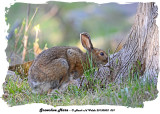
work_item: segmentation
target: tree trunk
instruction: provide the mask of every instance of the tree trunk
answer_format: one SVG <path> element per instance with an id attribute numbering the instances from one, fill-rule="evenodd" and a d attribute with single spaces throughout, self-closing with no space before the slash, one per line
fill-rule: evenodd
<path id="1" fill-rule="evenodd" d="M 122 82 L 124 78 L 130 75 L 131 76 L 135 76 L 135 73 L 139 73 L 139 75 L 144 81 L 147 79 L 150 81 L 154 81 L 155 85 L 157 82 L 158 75 L 159 69 L 159 41 L 158 28 L 156 24 L 156 20 L 155 20 L 158 14 L 157 11 L 158 9 L 155 3 L 139 3 L 135 17 L 135 21 L 133 26 L 132 27 L 128 36 L 128 38 L 122 49 L 118 52 L 114 54 L 110 55 L 110 57 L 109 61 L 105 67 L 100 68 L 96 76 L 98 78 L 102 79 L 102 83 L 106 83 L 110 81 L 114 81 L 120 83 Z"/>

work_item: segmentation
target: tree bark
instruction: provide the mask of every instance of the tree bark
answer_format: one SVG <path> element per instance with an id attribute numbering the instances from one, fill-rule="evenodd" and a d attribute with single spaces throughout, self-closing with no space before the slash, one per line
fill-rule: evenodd
<path id="1" fill-rule="evenodd" d="M 139 76 L 145 81 L 147 79 L 150 81 L 154 81 L 155 84 L 157 84 L 157 81 L 159 69 L 159 37 L 158 28 L 156 24 L 156 18 L 158 14 L 157 11 L 158 9 L 155 3 L 139 3 L 135 17 L 135 21 L 133 26 L 132 27 L 128 36 L 128 38 L 122 49 L 118 52 L 109 56 L 111 57 L 105 67 L 101 67 L 97 73 L 96 78 L 102 79 L 102 83 L 107 83 L 111 81 L 113 82 L 114 81 L 120 83 L 122 82 L 124 78 L 128 77 L 129 75 L 133 77 L 135 76 L 134 74 L 138 72 L 139 72 Z"/>

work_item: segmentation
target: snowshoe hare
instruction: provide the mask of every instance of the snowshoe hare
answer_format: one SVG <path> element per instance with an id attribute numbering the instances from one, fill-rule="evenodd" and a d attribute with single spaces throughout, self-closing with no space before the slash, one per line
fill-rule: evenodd
<path id="1" fill-rule="evenodd" d="M 83 46 L 87 51 L 87 53 L 83 53 L 79 48 L 75 47 L 66 46 L 60 47 L 53 47 L 46 50 L 45 50 L 38 55 L 32 64 L 29 70 L 28 81 L 33 93 L 40 93 L 49 92 L 49 93 L 56 89 L 61 90 L 65 87 L 66 87 L 66 84 L 75 83 L 72 79 L 76 79 L 83 75 L 84 70 L 83 69 L 83 68 L 88 66 L 89 68 L 91 62 L 89 62 L 88 56 L 92 58 L 92 62 L 93 66 L 97 66 L 106 64 L 108 60 L 108 57 L 105 51 L 93 47 L 89 34 L 84 32 L 80 34 L 80 39 Z"/>

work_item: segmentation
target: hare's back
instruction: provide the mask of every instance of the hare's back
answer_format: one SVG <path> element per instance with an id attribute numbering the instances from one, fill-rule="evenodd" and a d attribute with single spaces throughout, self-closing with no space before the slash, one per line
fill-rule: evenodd
<path id="1" fill-rule="evenodd" d="M 61 58 L 67 59 L 67 50 L 70 49 L 76 50 L 76 51 L 81 53 L 81 50 L 79 48 L 75 47 L 63 46 L 64 47 L 56 46 L 58 47 L 53 47 L 43 51 L 43 52 L 39 54 L 35 60 L 35 63 L 33 63 L 39 65 L 43 66 L 44 64 L 44 66 L 52 61 L 56 59 Z"/>
<path id="2" fill-rule="evenodd" d="M 52 78 L 53 80 L 57 78 L 58 78 L 64 74 L 66 74 L 67 70 L 68 70 L 70 65 L 69 64 L 67 56 L 67 50 L 70 49 L 77 50 L 75 51 L 81 53 L 79 48 L 73 47 L 53 47 L 51 48 L 46 50 L 39 54 L 35 60 L 34 61 L 30 69 L 29 74 L 31 77 L 37 79 L 41 81 L 46 80 L 46 81 L 51 79 Z"/>

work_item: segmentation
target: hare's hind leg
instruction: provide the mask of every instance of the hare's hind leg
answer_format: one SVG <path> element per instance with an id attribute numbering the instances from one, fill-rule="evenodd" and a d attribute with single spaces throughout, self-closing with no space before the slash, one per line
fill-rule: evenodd
<path id="1" fill-rule="evenodd" d="M 55 90 L 56 91 L 59 91 L 61 93 L 65 91 L 68 86 L 69 82 L 68 73 L 67 76 L 63 76 L 59 81 L 59 83 L 57 87 L 53 88 L 53 85 L 48 91 L 48 95 L 52 94 L 56 94 Z M 64 88 L 65 88 L 65 89 L 64 90 Z"/>
<path id="2" fill-rule="evenodd" d="M 63 58 L 58 58 L 53 60 L 47 64 L 43 66 L 43 68 L 40 67 L 40 69 L 37 65 L 37 67 L 33 67 L 34 72 L 30 72 L 29 74 L 28 81 L 29 84 L 32 89 L 32 92 L 35 93 L 43 93 L 51 91 L 53 89 L 59 88 L 58 87 L 62 84 L 67 81 L 68 81 L 68 77 L 69 77 L 68 73 L 69 67 L 67 60 Z"/>
<path id="3" fill-rule="evenodd" d="M 54 77 L 57 78 L 52 81 L 51 82 L 51 86 L 49 90 L 48 89 L 48 93 L 55 93 L 52 91 L 59 89 L 63 83 L 67 83 L 69 80 L 69 66 L 67 60 L 62 58 L 58 58 L 60 59 L 55 59 L 52 63 L 52 64 L 50 65 L 55 66 L 57 67 L 53 67 L 52 72 L 54 72 L 53 75 L 54 73 Z M 56 84 L 55 82 L 56 80 Z"/>
<path id="4" fill-rule="evenodd" d="M 51 92 L 53 93 L 57 93 L 55 92 L 56 90 L 60 93 L 63 93 L 67 90 L 69 85 L 73 85 L 79 87 L 79 85 L 78 81 L 73 79 L 73 76 L 70 76 L 69 79 L 69 81 L 67 81 L 61 84 L 61 86 L 57 89 L 55 89 Z"/>

